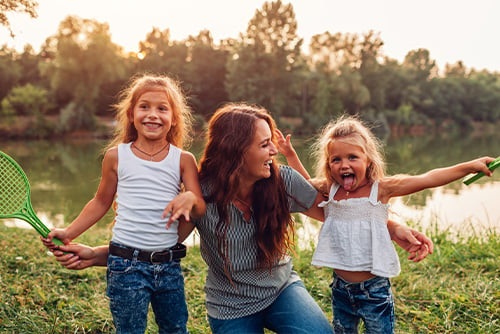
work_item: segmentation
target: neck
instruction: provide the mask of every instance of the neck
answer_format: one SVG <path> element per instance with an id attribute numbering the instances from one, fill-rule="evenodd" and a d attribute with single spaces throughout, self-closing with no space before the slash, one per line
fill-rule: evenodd
<path id="1" fill-rule="evenodd" d="M 254 185 L 254 183 L 246 182 L 244 182 L 240 177 L 240 184 L 235 196 L 241 200 L 247 201 L 251 200 L 251 196 Z"/>
<path id="2" fill-rule="evenodd" d="M 349 191 L 344 189 L 345 193 L 346 191 L 346 196 L 350 196 L 348 195 L 355 193 L 359 190 L 365 187 L 366 186 L 371 184 L 372 183 L 368 180 L 362 185 L 357 187 L 356 189 L 352 190 Z"/>

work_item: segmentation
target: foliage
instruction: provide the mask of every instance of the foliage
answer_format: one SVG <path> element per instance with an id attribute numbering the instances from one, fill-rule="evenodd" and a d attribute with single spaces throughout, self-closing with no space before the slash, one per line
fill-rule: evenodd
<path id="1" fill-rule="evenodd" d="M 102 86 L 107 82 L 113 81 L 123 75 L 123 69 L 119 56 L 120 48 L 112 43 L 108 25 L 91 20 L 70 16 L 61 22 L 57 34 L 48 38 L 43 51 L 54 56 L 53 60 L 45 65 L 43 69 L 43 74 L 49 77 L 52 91 L 57 92 L 57 102 L 62 106 L 70 106 L 66 108 L 65 122 L 62 126 L 67 130 L 82 129 L 95 129 L 94 117 L 97 108 L 96 103 Z"/>
<path id="2" fill-rule="evenodd" d="M 7 15 L 9 11 L 10 12 L 20 13 L 27 14 L 32 18 L 37 18 L 37 12 L 38 2 L 34 0 L 3 0 L 0 3 L 0 24 L 8 29 L 12 38 L 14 35 L 12 31 L 10 22 Z"/>
<path id="3" fill-rule="evenodd" d="M 460 61 L 439 70 L 428 49 L 409 50 L 402 63 L 382 54 L 384 42 L 378 32 L 370 31 L 362 34 L 325 31 L 312 37 L 306 54 L 302 48 L 303 40 L 297 33 L 298 24 L 292 4 L 277 0 L 264 2 L 249 21 L 246 31 L 235 38 L 229 38 L 216 43 L 207 29 L 183 40 L 172 40 L 169 28 L 154 27 L 139 44 L 137 53 L 124 53 L 121 47 L 112 43 L 108 25 L 93 20 L 70 16 L 62 21 L 56 34 L 48 37 L 41 51 L 37 55 L 29 44 L 21 54 L 4 46 L 0 50 L 0 101 L 15 87 L 30 84 L 47 89 L 51 108 L 46 111 L 60 119 L 59 129 L 66 132 L 96 129 L 95 116 L 112 116 L 112 106 L 127 80 L 138 73 L 149 72 L 169 75 L 180 81 L 197 119 L 206 121 L 218 106 L 228 101 L 245 101 L 262 105 L 270 111 L 280 126 L 294 127 L 294 131 L 304 134 L 310 134 L 341 113 L 358 114 L 363 117 L 379 119 L 398 132 L 408 133 L 418 125 L 429 132 L 451 129 L 459 133 L 470 132 L 472 124 L 500 121 L 500 74 L 468 68 Z M 4 3 L 12 10 L 15 4 L 34 3 L 29 1 L 10 0 Z"/>
<path id="4" fill-rule="evenodd" d="M 28 83 L 27 85 L 13 88 L 7 96 L 1 102 L 3 114 L 16 115 L 20 115 L 24 116 L 28 115 L 39 117 L 46 112 L 49 107 L 49 99 L 47 90 L 41 87 L 38 87 Z"/>

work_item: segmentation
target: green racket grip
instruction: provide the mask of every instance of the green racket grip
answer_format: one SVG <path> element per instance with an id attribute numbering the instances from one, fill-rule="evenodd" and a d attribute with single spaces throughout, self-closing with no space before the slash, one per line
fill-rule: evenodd
<path id="1" fill-rule="evenodd" d="M 52 241 L 55 245 L 59 246 L 63 246 L 64 244 L 63 242 L 56 238 L 53 238 Z"/>
<path id="2" fill-rule="evenodd" d="M 465 178 L 463 182 L 464 184 L 469 185 L 487 174 L 483 173 L 485 172 L 480 172 L 478 173 L 473 175 Z M 500 167 L 500 156 L 493 161 L 488 164 L 488 168 L 491 172 L 492 171 L 497 168 Z"/>

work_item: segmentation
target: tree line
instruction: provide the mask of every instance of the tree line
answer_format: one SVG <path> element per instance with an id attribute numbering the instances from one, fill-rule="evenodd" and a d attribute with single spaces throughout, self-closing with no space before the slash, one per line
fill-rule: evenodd
<path id="1" fill-rule="evenodd" d="M 215 42 L 208 29 L 182 40 L 172 40 L 169 29 L 154 27 L 139 44 L 139 52 L 124 52 L 122 47 L 112 42 L 108 24 L 75 16 L 65 18 L 54 35 L 48 37 L 38 53 L 28 44 L 21 53 L 4 45 L 0 50 L 0 134 L 9 134 L 9 127 L 21 118 L 27 118 L 31 136 L 44 137 L 79 130 L 94 130 L 98 125 L 96 116 L 112 116 L 117 94 L 134 74 L 148 72 L 170 75 L 180 81 L 187 96 L 197 124 L 201 126 L 220 104 L 229 101 L 246 101 L 264 106 L 269 110 L 280 125 L 296 132 L 311 133 L 341 113 L 356 114 L 369 121 L 374 121 L 386 128 L 421 126 L 430 129 L 441 129 L 446 126 L 466 132 L 474 122 L 494 122 L 500 120 L 500 73 L 467 68 L 461 61 L 439 70 L 428 49 L 409 50 L 402 62 L 392 59 L 381 51 L 384 44 L 379 33 L 372 31 L 362 34 L 325 32 L 313 36 L 305 53 L 303 46 L 304 41 L 297 33 L 297 22 L 292 4 L 279 1 L 266 1 L 250 20 L 246 30 L 237 37 Z"/>

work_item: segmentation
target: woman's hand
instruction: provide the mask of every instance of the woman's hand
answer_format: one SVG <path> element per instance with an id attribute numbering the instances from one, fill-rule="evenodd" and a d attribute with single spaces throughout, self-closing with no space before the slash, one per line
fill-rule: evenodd
<path id="1" fill-rule="evenodd" d="M 79 270 L 94 266 L 107 266 L 108 246 L 99 246 L 94 248 L 86 245 L 75 243 L 66 245 L 56 246 L 53 244 L 51 240 L 41 237 L 42 243 L 53 252 L 56 259 L 61 265 L 68 269 Z"/>

